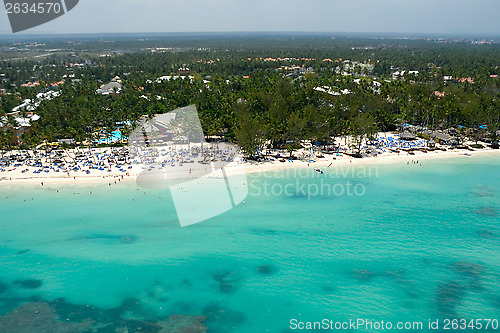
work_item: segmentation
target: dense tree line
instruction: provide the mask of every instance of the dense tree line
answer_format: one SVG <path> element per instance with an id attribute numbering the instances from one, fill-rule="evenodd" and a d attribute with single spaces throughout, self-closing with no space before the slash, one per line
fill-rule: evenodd
<path id="1" fill-rule="evenodd" d="M 97 130 L 113 131 L 120 123 L 133 122 L 143 115 L 151 116 L 191 104 L 197 105 L 205 134 L 220 135 L 237 142 L 251 155 L 263 147 L 265 142 L 293 151 L 300 139 L 308 139 L 320 143 L 329 143 L 334 136 L 350 134 L 361 140 L 380 130 L 395 130 L 406 122 L 435 129 L 462 126 L 472 128 L 477 135 L 479 126 L 485 124 L 493 136 L 499 127 L 500 80 L 491 76 L 498 73 L 498 57 L 499 45 L 443 44 L 430 41 L 408 41 L 361 39 L 337 39 L 313 37 L 267 39 L 249 38 L 236 40 L 222 39 L 150 41 L 146 44 L 171 48 L 162 52 L 152 52 L 139 42 L 117 41 L 114 50 L 100 49 L 90 42 L 86 50 L 72 50 L 72 56 L 55 55 L 39 60 L 25 60 L 5 59 L 0 62 L 0 87 L 6 91 L 0 98 L 1 115 L 7 113 L 24 98 L 31 98 L 50 87 L 21 88 L 21 83 L 36 80 L 48 83 L 64 79 L 66 83 L 60 87 L 61 97 L 41 103 L 36 112 L 41 118 L 24 137 L 24 145 L 35 145 L 45 140 L 71 138 L 81 141 L 93 139 Z M 117 74 L 123 79 L 123 89 L 119 95 L 102 96 L 95 91 Z M 292 65 L 312 67 L 315 73 L 286 76 L 283 67 Z M 352 70 L 349 76 L 341 74 L 347 63 L 371 63 L 373 70 Z M 396 70 L 419 70 L 418 75 L 409 75 L 393 80 L 390 75 Z M 190 76 L 157 82 L 159 76 L 180 74 Z M 265 61 L 266 57 L 295 58 L 290 60 Z M 131 49 L 124 52 L 117 52 L 116 46 Z M 318 91 L 317 87 L 329 87 L 330 92 Z M 112 55 L 103 57 L 101 53 L 110 51 Z M 472 77 L 473 82 L 458 79 Z M 71 63 L 85 64 L 70 68 Z M 454 79 L 444 81 L 445 75 Z"/>

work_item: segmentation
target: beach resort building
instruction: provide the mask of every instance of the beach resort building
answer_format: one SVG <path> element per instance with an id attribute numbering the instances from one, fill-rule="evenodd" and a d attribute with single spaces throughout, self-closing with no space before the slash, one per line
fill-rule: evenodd
<path id="1" fill-rule="evenodd" d="M 308 73 L 309 72 L 314 73 L 314 69 L 311 67 L 305 67 L 304 65 L 300 66 L 297 66 L 294 65 L 290 66 L 283 66 L 282 69 L 285 75 L 291 77 L 295 77 L 299 75 Z"/>
<path id="2" fill-rule="evenodd" d="M 44 93 L 40 93 L 36 95 L 36 99 L 33 100 L 29 99 L 25 99 L 22 104 L 19 105 L 13 108 L 11 113 L 8 114 L 17 115 L 23 112 L 23 111 L 28 112 L 32 112 L 36 110 L 36 109 L 40 104 L 43 100 L 51 100 L 60 96 L 62 92 L 58 91 L 54 91 L 52 90 Z"/>
<path id="3" fill-rule="evenodd" d="M 115 94 L 119 94 L 122 88 L 122 81 L 120 77 L 116 75 L 109 83 L 101 85 L 99 89 L 97 89 L 96 93 L 104 95 Z"/>
<path id="4" fill-rule="evenodd" d="M 159 114 L 154 116 L 153 120 L 149 121 L 146 116 L 141 117 L 138 121 L 138 127 L 141 128 L 143 133 L 147 133 L 148 138 L 146 139 L 152 141 L 151 143 L 165 142 L 169 141 L 173 141 L 176 135 L 175 130 L 173 122 L 175 122 L 176 118 L 176 113 L 172 113 Z M 133 140 L 142 140 L 142 138 L 132 138 L 132 143 L 138 143 Z"/>
<path id="5" fill-rule="evenodd" d="M 60 96 L 62 92 L 51 90 L 46 92 L 37 94 L 35 99 L 25 99 L 23 103 L 13 108 L 11 112 L 0 118 L 0 131 L 13 133 L 10 142 L 12 145 L 17 145 L 21 143 L 21 136 L 30 130 L 32 123 L 39 120 L 40 116 L 34 113 L 34 112 L 43 100 L 51 100 Z"/>
<path id="6" fill-rule="evenodd" d="M 406 75 L 408 74 L 412 75 L 416 75 L 415 76 L 419 74 L 419 71 L 407 71 L 403 70 L 401 71 L 397 71 L 392 74 L 393 81 L 394 80 L 400 79 L 402 78 Z"/>
<path id="7" fill-rule="evenodd" d="M 442 132 L 438 131 L 427 130 L 423 130 L 421 133 L 430 137 L 431 138 L 435 139 L 441 143 L 441 144 L 452 145 L 458 145 L 459 143 L 459 139 L 447 133 Z"/>
<path id="8" fill-rule="evenodd" d="M 10 113 L 6 116 L 0 118 L 0 130 L 5 133 L 10 132 L 11 134 L 10 143 L 13 145 L 19 145 L 22 141 L 22 135 L 30 130 L 32 123 L 39 120 L 41 117 L 31 112 L 28 112 L 23 115 Z"/>

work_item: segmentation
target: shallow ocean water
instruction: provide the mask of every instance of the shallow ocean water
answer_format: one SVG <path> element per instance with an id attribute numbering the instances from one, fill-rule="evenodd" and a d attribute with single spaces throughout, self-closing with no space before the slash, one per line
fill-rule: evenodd
<path id="1" fill-rule="evenodd" d="M 113 186 L 17 187 L 0 183 L 0 315 L 5 315 L 29 302 L 48 303 L 62 321 L 79 323 L 89 318 L 95 323 L 84 328 L 56 328 L 60 331 L 114 332 L 128 326 L 128 331 L 158 332 L 157 322 L 174 315 L 202 316 L 209 332 L 289 332 L 291 319 L 305 322 L 326 319 L 340 322 L 361 319 L 390 322 L 423 321 L 425 331 L 428 320 L 451 318 L 482 319 L 500 319 L 500 157 L 465 157 L 421 161 L 422 165 L 404 162 L 368 167 L 324 168 L 325 174 L 303 169 L 248 175 L 249 194 L 244 203 L 221 215 L 196 225 L 180 228 L 169 192 L 138 189 L 133 183 Z M 0 324 L 13 323 L 0 316 Z M 35 319 L 27 314 L 26 322 Z"/>

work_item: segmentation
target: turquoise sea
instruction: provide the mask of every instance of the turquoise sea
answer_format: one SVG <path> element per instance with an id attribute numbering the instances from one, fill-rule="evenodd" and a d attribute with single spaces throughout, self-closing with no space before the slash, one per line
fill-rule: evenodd
<path id="1" fill-rule="evenodd" d="M 301 331 L 290 324 L 330 320 L 341 323 L 361 319 L 374 322 L 423 322 L 422 329 L 399 330 L 408 332 L 429 331 L 427 322 L 439 320 L 439 331 L 444 331 L 444 319 L 494 319 L 500 321 L 500 160 L 498 156 L 466 157 L 386 164 L 375 167 L 324 168 L 325 174 L 303 169 L 248 175 L 249 193 L 245 201 L 226 213 L 201 223 L 181 228 L 168 190 L 142 190 L 132 183 L 115 185 L 13 186 L 4 180 L 0 184 L 0 332 L 205 332 L 288 332 Z M 342 331 L 383 332 L 383 328 L 351 327 Z M 493 320 L 485 331 L 498 331 Z M 317 327 L 303 332 L 326 331 Z M 460 332 L 478 330 L 468 327 Z"/>

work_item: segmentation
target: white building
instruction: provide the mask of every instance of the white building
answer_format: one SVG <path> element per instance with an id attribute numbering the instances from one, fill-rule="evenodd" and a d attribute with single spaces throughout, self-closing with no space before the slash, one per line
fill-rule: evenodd
<path id="1" fill-rule="evenodd" d="M 107 84 L 105 84 L 101 85 L 99 89 L 97 89 L 96 93 L 104 95 L 106 95 L 114 93 L 119 94 L 122 88 L 122 82 L 120 77 L 118 76 L 117 76 L 111 80 L 112 81 Z"/>

